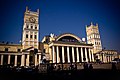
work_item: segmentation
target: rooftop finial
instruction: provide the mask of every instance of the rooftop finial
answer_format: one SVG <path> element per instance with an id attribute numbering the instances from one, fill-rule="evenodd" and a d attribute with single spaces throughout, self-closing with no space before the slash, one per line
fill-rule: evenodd
<path id="1" fill-rule="evenodd" d="M 92 25 L 93 25 L 92 21 L 91 24 Z"/>
<path id="2" fill-rule="evenodd" d="M 96 26 L 98 26 L 98 23 L 96 23 Z"/>
<path id="3" fill-rule="evenodd" d="M 26 6 L 26 13 L 28 10 L 28 6 Z"/>
<path id="4" fill-rule="evenodd" d="M 39 13 L 39 9 L 37 9 L 37 13 Z"/>

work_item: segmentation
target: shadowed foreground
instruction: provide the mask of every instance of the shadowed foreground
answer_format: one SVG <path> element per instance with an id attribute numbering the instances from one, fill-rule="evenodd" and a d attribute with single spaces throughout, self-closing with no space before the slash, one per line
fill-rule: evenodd
<path id="1" fill-rule="evenodd" d="M 120 70 L 116 70 L 100 69 L 95 69 L 91 70 L 74 70 L 58 71 L 54 71 L 47 73 L 30 72 L 6 72 L 0 73 L 0 80 L 10 79 L 15 80 L 55 80 L 59 79 L 64 80 L 68 79 L 77 80 L 82 80 L 80 79 L 85 80 L 92 80 L 90 79 L 98 80 L 102 79 L 105 80 L 109 79 L 110 80 L 120 80 Z"/>

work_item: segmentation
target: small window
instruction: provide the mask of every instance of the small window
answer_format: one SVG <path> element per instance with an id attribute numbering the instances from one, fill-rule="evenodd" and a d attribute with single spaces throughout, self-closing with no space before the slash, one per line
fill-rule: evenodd
<path id="1" fill-rule="evenodd" d="M 34 28 L 37 29 L 37 27 Z"/>
<path id="2" fill-rule="evenodd" d="M 8 48 L 5 48 L 6 53 L 8 50 Z"/>
<path id="3" fill-rule="evenodd" d="M 28 34 L 26 34 L 26 38 L 28 38 Z"/>
<path id="4" fill-rule="evenodd" d="M 32 35 L 30 35 L 30 38 L 32 38 Z"/>
<path id="5" fill-rule="evenodd" d="M 20 49 L 16 50 L 19 52 L 22 50 Z"/>
<path id="6" fill-rule="evenodd" d="M 37 35 L 35 35 L 34 38 L 37 39 Z"/>

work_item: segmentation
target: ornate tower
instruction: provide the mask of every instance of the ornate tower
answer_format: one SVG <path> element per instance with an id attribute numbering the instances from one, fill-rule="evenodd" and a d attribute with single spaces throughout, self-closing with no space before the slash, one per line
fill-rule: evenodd
<path id="1" fill-rule="evenodd" d="M 89 44 L 93 44 L 94 49 L 93 47 L 93 53 L 95 53 L 102 50 L 102 46 L 99 32 L 98 25 L 98 24 L 94 25 L 93 26 L 92 21 L 90 26 L 86 26 L 86 30 L 87 38 L 87 43 Z"/>
<path id="2" fill-rule="evenodd" d="M 23 30 L 22 39 L 22 43 L 23 49 L 30 48 L 28 47 L 33 47 L 38 49 L 39 37 L 39 9 L 37 9 L 37 12 L 35 12 L 28 10 L 28 7 L 26 7 L 26 10 L 24 14 L 24 19 Z"/>

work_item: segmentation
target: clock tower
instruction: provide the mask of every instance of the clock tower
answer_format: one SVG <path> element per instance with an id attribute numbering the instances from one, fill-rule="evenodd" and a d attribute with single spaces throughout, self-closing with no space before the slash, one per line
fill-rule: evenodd
<path id="1" fill-rule="evenodd" d="M 96 52 L 102 51 L 102 45 L 99 31 L 98 25 L 99 24 L 93 25 L 92 21 L 90 26 L 85 25 L 87 26 L 86 27 L 87 41 L 88 44 L 93 44 L 94 49 L 93 47 L 93 53 L 98 53 Z"/>
<path id="2" fill-rule="evenodd" d="M 24 14 L 24 21 L 23 28 L 22 39 L 22 43 L 23 49 L 27 49 L 28 48 L 33 47 L 37 49 L 38 49 L 38 44 L 39 46 L 38 42 L 39 44 L 39 10 L 38 8 L 36 12 L 35 12 L 28 10 L 28 7 L 26 7 L 26 10 Z"/>

